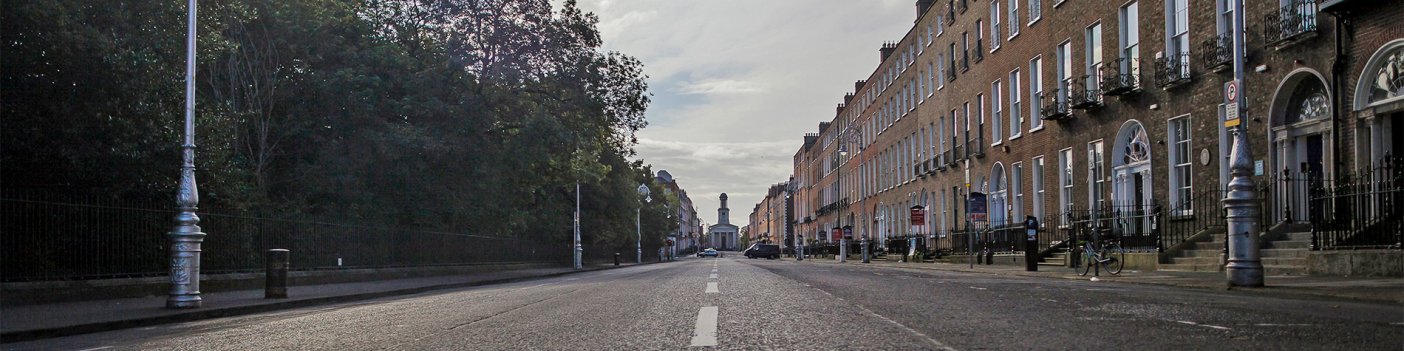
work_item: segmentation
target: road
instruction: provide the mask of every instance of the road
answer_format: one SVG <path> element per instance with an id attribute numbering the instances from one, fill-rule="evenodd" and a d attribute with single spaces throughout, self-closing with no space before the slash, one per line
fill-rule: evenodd
<path id="1" fill-rule="evenodd" d="M 1160 286 L 877 267 L 816 261 L 750 260 L 730 255 L 719 259 L 688 258 L 677 262 L 591 272 L 516 283 L 448 290 L 358 302 L 2 345 L 11 350 L 99 350 L 154 349 L 244 350 L 265 349 L 330 350 L 414 350 L 437 349 L 508 350 L 590 350 L 710 348 L 727 349 L 905 350 L 912 349 L 1052 349 L 1234 349 L 1342 349 L 1397 350 L 1404 346 L 1404 306 L 1319 299 L 1279 298 Z"/>

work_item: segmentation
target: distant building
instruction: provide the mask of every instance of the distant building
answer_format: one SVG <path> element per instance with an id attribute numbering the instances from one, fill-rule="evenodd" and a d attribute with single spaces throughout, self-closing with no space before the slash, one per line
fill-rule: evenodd
<path id="1" fill-rule="evenodd" d="M 665 170 L 658 170 L 656 178 L 657 182 L 663 185 L 666 192 L 673 194 L 679 199 L 679 207 L 672 210 L 672 217 L 676 223 L 674 228 L 670 229 L 668 236 L 676 240 L 675 247 L 681 250 L 695 249 L 699 246 L 700 232 L 700 220 L 697 216 L 696 210 L 693 203 L 685 190 L 681 188 L 671 174 Z"/>
<path id="2" fill-rule="evenodd" d="M 723 250 L 737 250 L 739 247 L 739 227 L 729 222 L 729 210 L 727 206 L 728 196 L 723 192 L 720 196 L 720 207 L 718 210 L 718 222 L 710 227 L 708 231 L 708 236 L 703 245 Z"/>

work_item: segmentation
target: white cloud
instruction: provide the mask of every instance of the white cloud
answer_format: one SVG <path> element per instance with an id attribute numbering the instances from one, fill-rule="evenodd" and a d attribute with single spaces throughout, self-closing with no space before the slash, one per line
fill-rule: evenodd
<path id="1" fill-rule="evenodd" d="M 706 1 L 580 0 L 580 8 L 598 14 L 605 48 L 640 58 L 655 98 L 647 115 L 650 126 L 639 133 L 640 143 L 636 149 L 643 161 L 673 174 L 695 202 L 698 211 L 709 223 L 716 221 L 717 195 L 728 192 L 733 223 L 743 224 L 753 205 L 763 197 L 770 185 L 787 180 L 793 168 L 791 158 L 801 143 L 803 134 L 816 131 L 818 122 L 831 120 L 844 93 L 852 92 L 854 81 L 868 78 L 878 64 L 878 49 L 882 42 L 900 39 L 911 27 L 915 15 L 914 0 L 853 1 L 847 0 L 710 0 Z"/>

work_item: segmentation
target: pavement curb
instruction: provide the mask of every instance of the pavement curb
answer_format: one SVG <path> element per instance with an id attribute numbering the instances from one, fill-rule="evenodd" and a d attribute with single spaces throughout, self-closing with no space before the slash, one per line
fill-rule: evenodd
<path id="1" fill-rule="evenodd" d="M 1313 291 L 1290 287 L 1269 285 L 1264 287 L 1228 287 L 1226 281 L 1223 285 L 1211 284 L 1177 284 L 1173 282 L 1163 282 L 1128 279 L 1114 279 L 1107 282 L 1163 286 L 1212 291 L 1231 291 L 1267 297 L 1329 298 L 1357 302 L 1380 303 L 1404 305 L 1404 300 L 1344 295 Z M 950 263 L 933 263 L 929 262 L 896 264 L 890 262 L 865 264 L 851 261 L 842 265 L 855 264 L 859 266 L 865 266 L 898 269 L 909 269 L 933 271 L 943 271 L 985 274 L 1000 276 L 1009 276 L 1088 281 L 1090 276 L 1074 276 L 1042 274 L 1036 272 L 984 270 L 959 267 L 942 267 Z M 839 262 L 821 260 L 817 263 L 840 265 Z"/>
<path id="2" fill-rule="evenodd" d="M 413 294 L 437 290 L 500 284 L 534 280 L 574 274 L 636 266 L 641 264 L 626 266 L 610 266 L 536 275 L 424 286 L 373 292 L 292 300 L 262 304 L 243 306 L 207 309 L 194 309 L 187 312 L 126 320 L 89 323 L 68 326 L 14 331 L 0 333 L 0 344 L 28 341 L 157 325 L 253 314 L 295 308 Z M 651 262 L 646 264 L 655 264 L 664 262 Z"/>

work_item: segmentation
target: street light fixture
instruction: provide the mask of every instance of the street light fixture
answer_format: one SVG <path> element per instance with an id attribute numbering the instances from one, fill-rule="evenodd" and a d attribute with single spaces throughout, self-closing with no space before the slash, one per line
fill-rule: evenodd
<path id="1" fill-rule="evenodd" d="M 641 220 L 640 222 L 642 203 L 640 207 L 636 208 L 636 228 L 638 235 L 636 242 L 636 263 L 642 264 L 641 233 Z M 646 203 L 651 202 L 650 190 L 646 185 L 640 184 L 636 191 L 643 197 L 643 202 Z"/>
<path id="2" fill-rule="evenodd" d="M 166 303 L 167 308 L 201 308 L 202 300 L 199 289 L 200 275 L 201 244 L 206 235 L 198 225 L 199 219 L 195 212 L 198 204 L 198 192 L 194 171 L 194 102 L 197 15 L 196 0 L 188 0 L 187 60 L 186 71 L 186 90 L 184 136 L 182 147 L 183 160 L 178 188 L 177 204 L 176 227 L 166 234 L 169 239 L 169 277 L 171 285 Z"/>

